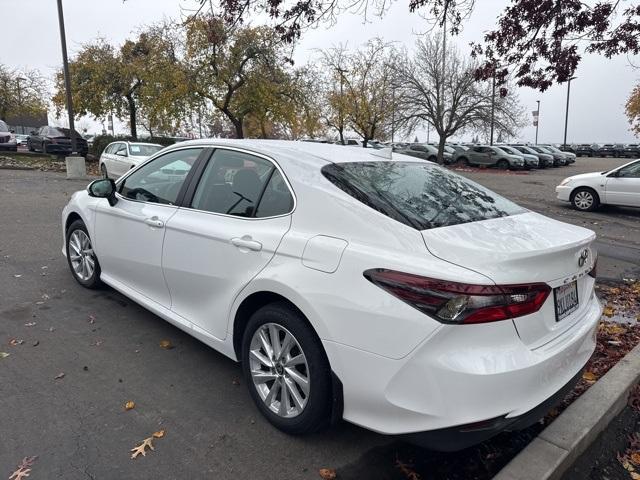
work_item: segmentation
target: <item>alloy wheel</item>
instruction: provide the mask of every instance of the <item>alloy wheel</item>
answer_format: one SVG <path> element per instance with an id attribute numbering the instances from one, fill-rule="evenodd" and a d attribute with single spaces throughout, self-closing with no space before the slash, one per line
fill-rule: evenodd
<path id="1" fill-rule="evenodd" d="M 307 359 L 299 343 L 292 333 L 282 326 L 275 323 L 267 323 L 260 326 L 255 332 L 252 337 L 249 350 L 249 367 L 254 386 L 265 405 L 274 413 L 283 418 L 293 418 L 302 413 L 306 407 L 310 392 L 310 377 Z"/>
<path id="2" fill-rule="evenodd" d="M 72 268 L 75 274 L 80 280 L 85 281 L 89 280 L 94 274 L 96 266 L 96 261 L 90 240 L 87 234 L 83 230 L 77 229 L 69 236 L 68 247 L 68 252 Z"/>
<path id="3" fill-rule="evenodd" d="M 594 201 L 593 195 L 587 191 L 581 191 L 576 193 L 574 197 L 574 203 L 577 208 L 581 210 L 585 210 L 589 209 L 593 205 Z"/>

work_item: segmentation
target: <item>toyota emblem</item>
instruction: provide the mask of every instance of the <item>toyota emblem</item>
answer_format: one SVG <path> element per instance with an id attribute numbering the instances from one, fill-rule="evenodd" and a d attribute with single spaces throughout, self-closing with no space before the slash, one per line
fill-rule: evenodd
<path id="1" fill-rule="evenodd" d="M 578 263 L 579 267 L 583 267 L 585 264 L 589 256 L 589 250 L 585 248 L 580 254 L 580 255 L 578 259 Z"/>

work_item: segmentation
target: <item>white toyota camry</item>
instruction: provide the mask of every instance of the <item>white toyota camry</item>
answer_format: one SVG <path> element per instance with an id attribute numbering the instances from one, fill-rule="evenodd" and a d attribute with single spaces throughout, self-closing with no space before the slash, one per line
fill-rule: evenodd
<path id="1" fill-rule="evenodd" d="M 72 197 L 62 215 L 65 254 L 74 278 L 89 289 L 103 282 L 242 365 L 250 393 L 260 411 L 275 426 L 288 433 L 309 433 L 341 418 L 381 433 L 407 435 L 414 441 L 439 450 L 459 449 L 504 431 L 522 428 L 535 422 L 574 385 L 595 347 L 595 333 L 602 308 L 594 292 L 596 255 L 593 232 L 530 212 L 477 184 L 429 162 L 396 154 L 389 160 L 382 151 L 300 142 L 237 140 L 189 141 L 164 150 L 118 179 L 98 179 Z"/>

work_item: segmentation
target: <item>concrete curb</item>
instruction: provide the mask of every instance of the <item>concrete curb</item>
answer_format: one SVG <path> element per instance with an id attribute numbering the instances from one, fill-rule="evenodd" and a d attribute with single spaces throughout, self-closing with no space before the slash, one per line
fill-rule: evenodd
<path id="1" fill-rule="evenodd" d="M 618 414 L 622 411 L 627 403 L 630 390 L 640 381 L 640 344 L 622 359 L 616 365 L 574 402 L 549 426 L 495 476 L 492 480 L 558 480 Z"/>

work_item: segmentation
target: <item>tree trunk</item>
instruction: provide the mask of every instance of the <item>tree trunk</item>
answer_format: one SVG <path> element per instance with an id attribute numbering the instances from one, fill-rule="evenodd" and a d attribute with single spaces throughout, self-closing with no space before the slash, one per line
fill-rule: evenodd
<path id="1" fill-rule="evenodd" d="M 130 125 L 130 130 L 131 136 L 133 140 L 137 140 L 137 129 L 136 116 L 137 110 L 135 102 L 132 95 L 126 96 L 128 104 L 129 109 Z"/>
<path id="2" fill-rule="evenodd" d="M 344 127 L 342 127 L 338 129 L 339 135 L 340 144 L 343 145 L 345 144 L 344 137 Z"/>
<path id="3" fill-rule="evenodd" d="M 243 124 L 242 120 L 231 120 L 234 126 L 236 133 L 236 139 L 240 139 L 244 138 L 243 125 Z"/>
<path id="4" fill-rule="evenodd" d="M 440 134 L 439 135 L 438 156 L 437 160 L 440 165 L 444 164 L 444 149 L 446 141 L 446 137 L 444 135 Z"/>

